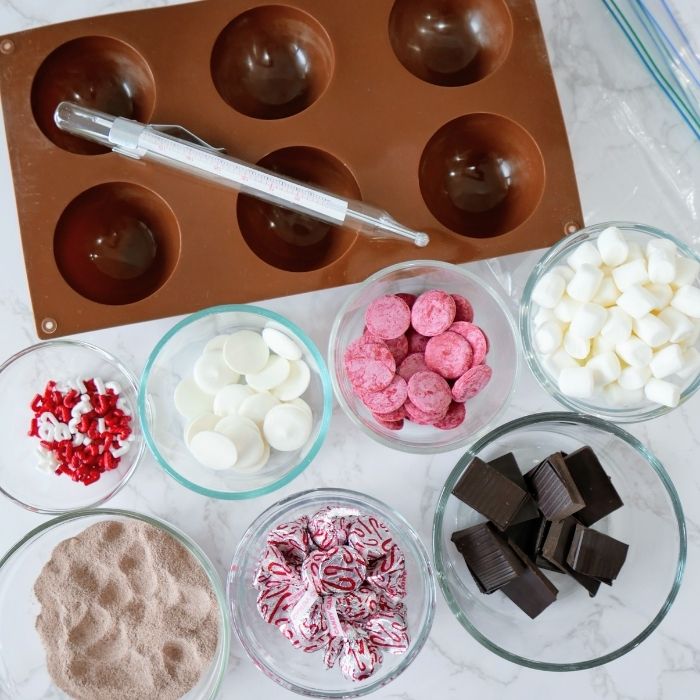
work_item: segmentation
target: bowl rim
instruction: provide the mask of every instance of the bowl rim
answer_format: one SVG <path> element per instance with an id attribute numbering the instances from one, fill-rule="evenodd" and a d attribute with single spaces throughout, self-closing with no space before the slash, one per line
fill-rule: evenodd
<path id="1" fill-rule="evenodd" d="M 481 644 L 496 655 L 519 665 L 537 670 L 561 672 L 585 670 L 606 664 L 624 655 L 642 643 L 659 625 L 670 609 L 678 594 L 685 570 L 687 555 L 687 536 L 685 520 L 680 499 L 671 478 L 658 458 L 635 437 L 615 424 L 600 418 L 582 413 L 562 412 L 544 412 L 516 419 L 500 426 L 478 440 L 460 458 L 450 473 L 440 493 L 434 517 L 432 539 L 436 576 L 443 595 L 451 611 L 466 630 Z M 467 462 L 495 440 L 515 430 L 546 424 L 552 422 L 564 422 L 572 424 L 584 424 L 606 432 L 622 440 L 638 452 L 657 475 L 669 496 L 678 527 L 679 541 L 679 554 L 672 586 L 661 608 L 646 627 L 631 640 L 617 649 L 596 658 L 580 662 L 555 663 L 535 661 L 510 652 L 492 642 L 471 623 L 452 595 L 447 579 L 442 546 L 442 534 L 445 508 L 452 491 Z"/>
<path id="2" fill-rule="evenodd" d="M 289 483 L 305 470 L 317 455 L 328 433 L 332 410 L 332 392 L 328 369 L 322 356 L 316 345 L 304 331 L 293 322 L 277 313 L 254 305 L 240 304 L 230 304 L 210 307 L 191 314 L 182 319 L 166 332 L 154 347 L 149 356 L 143 371 L 139 388 L 137 406 L 139 419 L 146 444 L 161 468 L 176 481 L 190 490 L 207 497 L 223 500 L 240 500 L 253 498 L 270 493 Z M 221 313 L 246 313 L 262 316 L 279 323 L 294 333 L 303 343 L 318 366 L 323 396 L 323 408 L 317 437 L 305 457 L 295 466 L 278 479 L 268 485 L 245 491 L 223 491 L 205 488 L 187 479 L 174 469 L 161 453 L 151 432 L 149 423 L 151 414 L 147 396 L 147 389 L 152 369 L 158 357 L 165 346 L 181 329 L 204 318 Z"/>
<path id="3" fill-rule="evenodd" d="M 66 513 L 42 523 L 28 532 L 7 551 L 0 559 L 0 577 L 4 566 L 11 562 L 12 558 L 22 550 L 31 546 L 34 541 L 53 528 L 74 520 L 105 516 L 115 516 L 140 521 L 158 528 L 171 536 L 186 548 L 198 562 L 206 574 L 217 600 L 221 625 L 218 655 L 213 656 L 211 664 L 216 667 L 214 685 L 208 697 L 212 700 L 217 697 L 223 683 L 228 663 L 230 648 L 230 622 L 228 612 L 228 602 L 219 576 L 212 562 L 200 546 L 183 531 L 159 517 L 125 509 L 105 508 L 91 508 Z"/>
<path id="4" fill-rule="evenodd" d="M 139 390 L 139 383 L 135 375 L 114 355 L 108 351 L 91 343 L 80 340 L 63 338 L 43 341 L 26 347 L 15 353 L 0 364 L 0 375 L 9 370 L 15 362 L 28 355 L 44 349 L 59 346 L 75 347 L 95 353 L 117 369 L 128 383 L 137 397 Z M 74 513 L 97 508 L 113 498 L 128 483 L 142 459 L 145 451 L 145 442 L 143 433 L 136 436 L 137 451 L 133 463 L 127 472 L 125 472 L 112 491 L 92 503 L 74 508 L 58 508 L 38 507 L 25 502 L 10 493 L 0 484 L 0 492 L 11 501 L 17 505 L 32 512 L 44 515 L 60 515 Z"/>
<path id="5" fill-rule="evenodd" d="M 355 698 L 374 692 L 394 680 L 408 668 L 419 654 L 429 637 L 435 617 L 437 592 L 434 570 L 429 553 L 416 530 L 400 512 L 382 501 L 362 492 L 339 488 L 324 487 L 305 490 L 289 495 L 268 507 L 254 519 L 246 529 L 235 551 L 227 577 L 226 588 L 227 603 L 230 609 L 231 624 L 244 650 L 255 666 L 278 685 L 298 694 L 309 697 L 326 698 Z M 291 683 L 283 679 L 259 659 L 243 632 L 246 623 L 240 619 L 238 608 L 234 603 L 234 593 L 243 585 L 240 561 L 249 551 L 251 542 L 263 523 L 273 515 L 300 502 L 318 495 L 327 496 L 328 500 L 335 498 L 346 499 L 357 504 L 358 508 L 367 503 L 380 512 L 387 512 L 403 529 L 403 534 L 411 541 L 424 569 L 425 600 L 426 609 L 422 629 L 412 642 L 412 646 L 393 671 L 383 678 L 361 684 L 351 691 L 330 691 L 314 690 Z"/>
<path id="6" fill-rule="evenodd" d="M 340 324 L 350 306 L 361 293 L 371 284 L 394 272 L 419 267 L 430 267 L 455 273 L 467 278 L 484 289 L 502 311 L 512 338 L 515 352 L 513 373 L 508 395 L 514 392 L 521 377 L 522 360 L 521 344 L 514 315 L 509 306 L 509 297 L 503 292 L 498 291 L 494 286 L 477 274 L 458 265 L 435 260 L 417 259 L 399 263 L 383 268 L 369 277 L 348 295 L 334 319 L 328 343 L 328 365 L 334 394 L 344 413 L 356 427 L 375 441 L 387 447 L 408 453 L 430 455 L 438 454 L 462 448 L 486 433 L 501 417 L 509 405 L 506 399 L 492 418 L 481 429 L 440 446 L 428 443 L 421 445 L 404 443 L 397 435 L 386 436 L 367 427 L 350 407 L 342 394 L 335 368 L 336 355 L 341 351 L 336 347 Z"/>
<path id="7" fill-rule="evenodd" d="M 668 240 L 674 243 L 683 255 L 700 263 L 700 255 L 683 241 L 668 233 L 653 226 L 627 221 L 607 221 L 585 227 L 565 237 L 546 251 L 530 273 L 522 294 L 519 312 L 519 326 L 524 358 L 529 368 L 542 388 L 559 403 L 568 409 L 577 412 L 582 412 L 621 423 L 630 423 L 641 422 L 662 416 L 678 408 L 694 395 L 700 387 L 700 369 L 693 381 L 683 390 L 678 407 L 674 408 L 658 405 L 632 409 L 607 407 L 580 401 L 562 394 L 545 369 L 538 355 L 534 350 L 532 319 L 533 300 L 532 295 L 535 285 L 554 264 L 563 264 L 563 260 L 557 260 L 565 250 L 587 240 L 591 240 L 607 228 L 615 226 L 625 231 L 635 232 L 656 238 Z"/>

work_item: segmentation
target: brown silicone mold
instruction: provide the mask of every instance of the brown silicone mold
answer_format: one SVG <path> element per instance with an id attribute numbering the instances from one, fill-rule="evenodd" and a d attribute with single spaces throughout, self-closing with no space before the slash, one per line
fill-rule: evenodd
<path id="1" fill-rule="evenodd" d="M 218 303 L 244 302 L 360 281 L 383 266 L 418 256 L 461 262 L 547 246 L 583 224 L 568 142 L 533 0 L 368 0 L 289 0 L 282 5 L 244 0 L 209 1 L 82 20 L 0 37 L 0 85 L 29 284 L 39 336 L 60 335 L 187 312 Z M 181 125 L 237 157 L 343 195 L 381 206 L 406 225 L 432 235 L 426 251 L 403 242 L 370 240 L 350 230 L 321 223 L 161 166 L 129 159 L 57 130 L 52 112 L 63 99 L 144 122 Z"/>

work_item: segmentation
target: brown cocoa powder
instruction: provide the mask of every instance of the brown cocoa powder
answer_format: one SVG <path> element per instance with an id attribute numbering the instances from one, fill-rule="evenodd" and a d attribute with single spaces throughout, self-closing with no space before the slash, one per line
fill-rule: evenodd
<path id="1" fill-rule="evenodd" d="M 201 566 L 182 544 L 160 529 L 141 521 L 113 520 L 98 523 L 59 544 L 36 580 L 34 591 L 41 605 L 36 627 L 45 648 L 50 676 L 59 688 L 76 700 L 130 700 L 143 699 L 176 700 L 194 688 L 210 664 L 218 643 L 218 605 L 209 581 Z"/>

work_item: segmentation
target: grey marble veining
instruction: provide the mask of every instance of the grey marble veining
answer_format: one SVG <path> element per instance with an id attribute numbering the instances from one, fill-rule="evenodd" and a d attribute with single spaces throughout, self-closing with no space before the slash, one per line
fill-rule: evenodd
<path id="1" fill-rule="evenodd" d="M 700 245 L 700 147 L 640 63 L 598 0 L 538 0 L 571 144 L 587 222 L 627 218 L 657 225 Z M 562 696 L 572 700 L 684 700 L 699 696 L 700 679 L 700 605 L 697 594 L 700 587 L 700 397 L 696 396 L 681 410 L 664 419 L 630 428 L 668 468 L 681 496 L 688 523 L 689 555 L 684 584 L 673 608 L 656 633 L 633 652 L 603 668 L 572 674 L 548 674 L 517 667 L 488 652 L 465 632 L 439 597 L 434 629 L 424 650 L 408 671 L 374 697 L 416 700 L 423 698 L 509 700 Z M 248 502 L 226 503 L 207 500 L 186 490 L 164 475 L 148 455 L 127 488 L 114 499 L 112 505 L 155 514 L 182 528 L 204 547 L 223 576 L 242 531 L 259 512 L 283 496 L 321 484 L 368 491 L 402 511 L 429 545 L 434 507 L 441 487 L 457 457 L 456 453 L 431 457 L 409 456 L 381 447 L 354 429 L 337 406 L 327 441 L 312 466 L 294 482 L 274 494 Z M 36 341 L 23 266 L 5 139 L 0 139 L 0 321 L 0 358 Z M 173 4 L 163 0 L 0 0 L 0 35 L 40 25 L 100 13 Z M 333 290 L 268 302 L 264 304 L 301 323 L 321 348 L 325 348 L 332 319 L 346 292 Z M 143 368 L 148 350 L 174 322 L 170 319 L 92 333 L 89 340 L 113 352 L 137 373 Z M 279 698 L 292 696 L 260 675 L 234 640 L 223 697 Z M 528 253 L 477 265 L 480 270 L 497 275 L 515 299 L 537 254 Z M 557 406 L 524 370 L 504 420 Z M 0 551 L 4 551 L 25 533 L 45 519 L 0 502 Z M 700 39 L 700 12 L 694 12 L 694 32 Z M 675 0 L 678 6 L 694 7 L 695 0 Z"/>

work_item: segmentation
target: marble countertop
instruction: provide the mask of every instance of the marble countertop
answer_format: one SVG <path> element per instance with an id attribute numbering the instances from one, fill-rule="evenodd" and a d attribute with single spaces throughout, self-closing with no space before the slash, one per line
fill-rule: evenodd
<path id="1" fill-rule="evenodd" d="M 699 245 L 700 231 L 697 196 L 700 189 L 700 146 L 638 61 L 599 0 L 537 0 L 569 134 L 587 223 L 615 219 L 632 219 L 659 226 Z M 682 700 L 697 696 L 700 685 L 700 609 L 697 592 L 700 588 L 700 434 L 700 394 L 670 416 L 629 428 L 664 462 L 683 500 L 689 535 L 688 565 L 680 595 L 658 630 L 636 650 L 604 667 L 570 674 L 543 673 L 521 668 L 490 653 L 461 628 L 438 593 L 438 608 L 430 640 L 415 662 L 401 677 L 374 696 L 378 698 L 471 698 L 508 700 L 560 696 L 573 700 L 607 699 Z M 429 546 L 432 518 L 439 490 L 457 458 L 455 453 L 430 457 L 406 455 L 384 448 L 357 432 L 336 406 L 328 439 L 311 467 L 290 485 L 267 497 L 236 503 L 209 501 L 178 486 L 147 455 L 130 483 L 109 505 L 155 514 L 183 529 L 205 549 L 223 576 L 239 538 L 254 516 L 280 498 L 314 486 L 340 486 L 369 492 L 403 512 Z M 0 139 L 0 359 L 36 341 L 24 270 L 5 138 Z M 0 35 L 40 25 L 95 14 L 171 4 L 166 0 L 0 0 Z M 332 290 L 264 303 L 303 325 L 321 348 L 325 348 L 332 319 L 346 291 Z M 167 319 L 89 334 L 91 341 L 113 352 L 138 373 L 143 368 L 149 350 L 174 321 Z M 234 639 L 223 697 L 293 697 L 261 676 Z M 524 370 L 504 420 L 558 407 Z M 46 520 L 4 501 L 0 505 L 0 553 L 5 551 L 28 530 Z M 537 258 L 537 252 L 497 260 L 490 265 L 516 299 L 526 271 Z M 690 7 L 695 0 L 675 0 Z M 700 38 L 700 21 L 694 28 Z"/>

